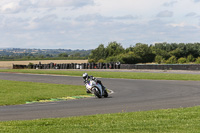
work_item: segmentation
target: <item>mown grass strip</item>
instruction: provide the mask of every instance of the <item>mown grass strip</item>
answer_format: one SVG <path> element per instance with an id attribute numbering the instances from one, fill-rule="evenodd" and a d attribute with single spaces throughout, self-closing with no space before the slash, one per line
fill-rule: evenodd
<path id="1" fill-rule="evenodd" d="M 87 71 L 88 74 L 96 77 L 109 78 L 113 78 L 130 79 L 140 79 L 157 80 L 187 80 L 200 81 L 200 75 L 190 74 L 181 74 L 163 73 L 145 73 L 127 72 L 108 72 L 102 71 L 104 72 L 94 71 Z M 36 70 L 30 69 L 32 70 L 26 69 L 5 69 L 0 70 L 0 72 L 8 72 L 25 73 L 42 74 L 53 74 L 60 75 L 77 76 L 83 76 L 81 75 L 85 72 L 83 71 L 79 71 L 59 70 Z"/>
<path id="2" fill-rule="evenodd" d="M 34 103 L 43 102 L 50 102 L 61 101 L 73 99 L 79 99 L 86 98 L 94 96 L 95 95 L 90 94 L 92 95 L 87 95 L 73 96 L 64 97 L 58 98 L 54 98 L 42 100 L 36 101 L 27 101 L 26 104 Z"/>
<path id="3" fill-rule="evenodd" d="M 54 84 L 40 83 L 26 82 L 16 81 L 0 80 L 0 105 L 6 105 L 25 104 L 27 100 L 28 101 L 37 101 L 44 100 L 48 99 L 55 98 L 55 99 L 61 97 L 73 96 L 86 95 L 84 86 L 76 85 L 72 85 Z"/>
<path id="4" fill-rule="evenodd" d="M 99 132 L 114 133 L 131 133 L 129 132 L 140 133 L 172 132 L 181 133 L 200 133 L 200 106 L 197 107 L 188 108 L 172 109 L 161 110 L 151 111 L 136 112 L 128 113 L 121 113 L 111 114 L 97 115 L 87 116 L 75 117 L 65 118 L 47 119 L 43 119 L 23 121 L 16 121 L 0 122 L 0 132 L 4 132 L 27 133 L 27 132 L 32 133 L 38 132 L 47 133 L 53 133 L 58 132 L 67 133 L 71 132 L 82 133 L 89 133 L 87 132 L 95 133 Z"/>

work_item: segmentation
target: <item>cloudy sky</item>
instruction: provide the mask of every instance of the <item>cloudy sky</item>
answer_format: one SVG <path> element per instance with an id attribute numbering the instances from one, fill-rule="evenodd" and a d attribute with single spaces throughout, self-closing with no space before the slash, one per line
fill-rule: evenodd
<path id="1" fill-rule="evenodd" d="M 54 48 L 77 49 L 91 49 L 95 48 L 100 44 L 104 44 L 106 47 L 109 42 L 116 41 L 122 44 L 125 48 L 140 42 L 148 44 L 153 44 L 157 42 L 168 42 L 170 43 L 175 42 L 177 43 L 200 42 L 200 0 L 0 0 L 0 48 L 8 48 L 12 47 L 23 48 L 48 48 L 52 49 Z"/>

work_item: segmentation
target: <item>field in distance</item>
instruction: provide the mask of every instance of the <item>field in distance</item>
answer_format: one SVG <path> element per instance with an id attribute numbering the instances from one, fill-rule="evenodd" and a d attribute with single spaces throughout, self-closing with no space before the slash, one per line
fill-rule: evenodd
<path id="1" fill-rule="evenodd" d="M 11 69 L 13 65 L 13 64 L 24 65 L 28 65 L 29 63 L 38 64 L 39 64 L 40 61 L 42 64 L 47 64 L 52 62 L 57 64 L 68 63 L 86 63 L 89 61 L 87 60 L 32 60 L 30 61 L 0 61 L 0 68 L 7 68 Z"/>

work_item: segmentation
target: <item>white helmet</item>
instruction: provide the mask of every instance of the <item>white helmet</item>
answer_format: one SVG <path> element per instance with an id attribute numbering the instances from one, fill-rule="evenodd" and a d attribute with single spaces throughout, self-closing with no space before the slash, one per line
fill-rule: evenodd
<path id="1" fill-rule="evenodd" d="M 86 73 L 83 74 L 83 79 L 84 79 L 88 78 L 88 74 Z"/>

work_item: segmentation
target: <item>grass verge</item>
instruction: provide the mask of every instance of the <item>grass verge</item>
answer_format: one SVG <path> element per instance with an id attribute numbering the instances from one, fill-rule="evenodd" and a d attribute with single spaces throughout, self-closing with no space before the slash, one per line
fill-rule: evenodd
<path id="1" fill-rule="evenodd" d="M 64 97 L 68 96 L 85 95 L 85 90 L 83 86 L 73 85 L 54 84 L 40 83 L 27 82 L 15 81 L 0 80 L 0 105 L 6 105 L 25 104 L 27 100 L 28 101 L 35 101 L 48 99 L 53 98 Z"/>
<path id="2" fill-rule="evenodd" d="M 0 122 L 0 132 L 6 132 L 25 133 L 29 132 L 30 133 L 40 132 L 45 133 L 53 133 L 58 132 L 67 133 L 71 132 L 82 133 L 94 132 L 119 133 L 128 133 L 132 132 L 139 133 L 172 132 L 181 133 L 200 133 L 200 106 L 196 107 L 188 108 L 172 109 L 149 111 L 138 112 L 126 113 L 108 114 L 100 115 L 84 116 L 78 117 L 47 119 L 43 119 L 23 121 L 16 121 Z"/>
<path id="3" fill-rule="evenodd" d="M 200 81 L 200 75 L 188 74 L 180 74 L 162 73 L 145 73 L 127 72 L 107 72 L 91 71 L 87 71 L 88 74 L 96 77 L 109 78 L 114 78 L 131 79 L 141 79 L 158 80 L 187 80 Z M 77 71 L 59 70 L 41 70 L 17 69 L 1 69 L 0 72 L 7 72 L 24 73 L 42 74 L 53 74 L 60 75 L 77 76 L 83 76 L 81 75 L 85 72 L 83 71 Z"/>

